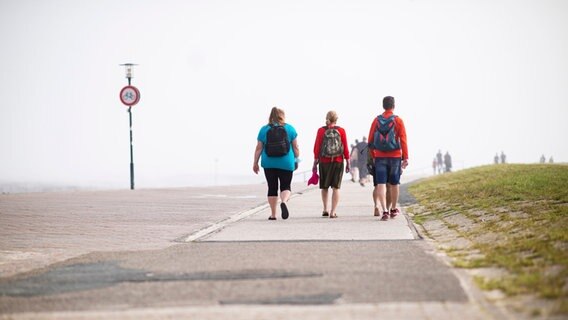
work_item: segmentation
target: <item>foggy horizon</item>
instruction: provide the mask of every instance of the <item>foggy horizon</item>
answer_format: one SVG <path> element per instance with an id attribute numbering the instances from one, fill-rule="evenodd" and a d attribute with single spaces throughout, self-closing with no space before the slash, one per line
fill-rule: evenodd
<path id="1" fill-rule="evenodd" d="M 508 163 L 537 163 L 542 154 L 558 163 L 568 161 L 568 125 L 568 2 L 564 1 L 287 1 L 109 1 L 30 1 L 0 0 L 0 38 L 4 44 L 0 56 L 0 151 L 0 183 L 70 185 L 84 187 L 129 187 L 129 133 L 127 108 L 119 100 L 119 91 L 128 84 L 121 63 L 135 63 L 132 82 L 141 92 L 141 101 L 132 108 L 136 188 L 225 184 L 233 182 L 261 183 L 265 178 L 251 171 L 258 130 L 265 124 L 272 106 L 284 108 L 287 122 L 296 128 L 301 152 L 300 172 L 311 169 L 315 136 L 329 109 L 338 111 L 338 125 L 345 128 L 350 144 L 368 134 L 372 120 L 382 111 L 382 97 L 389 95 L 396 97 L 395 113 L 404 120 L 408 135 L 409 155 L 408 174 L 430 174 L 435 153 L 450 151 L 456 170 L 492 163 L 495 153 L 506 152 Z"/>

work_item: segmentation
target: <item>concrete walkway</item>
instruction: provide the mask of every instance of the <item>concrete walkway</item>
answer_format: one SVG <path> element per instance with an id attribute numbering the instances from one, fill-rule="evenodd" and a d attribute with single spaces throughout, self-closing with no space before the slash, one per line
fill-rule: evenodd
<path id="1" fill-rule="evenodd" d="M 112 215 L 116 208 L 125 213 L 120 227 L 133 232 L 127 237 L 117 237 L 107 231 L 104 243 L 115 243 L 96 251 L 77 243 L 60 242 L 74 254 L 74 258 L 13 276 L 5 275 L 0 278 L 0 319 L 161 319 L 165 318 L 232 319 L 499 319 L 503 316 L 484 300 L 470 281 L 437 257 L 433 246 L 420 238 L 405 214 L 388 221 L 381 221 L 372 215 L 371 187 L 345 181 L 341 190 L 342 197 L 337 219 L 321 218 L 321 195 L 318 189 L 294 185 L 295 194 L 289 202 L 290 218 L 286 220 L 268 221 L 269 210 L 265 202 L 265 186 L 258 188 L 229 187 L 206 190 L 146 190 L 134 193 L 80 194 L 81 203 L 88 203 L 91 214 L 77 224 L 90 235 L 98 234 L 88 226 L 99 214 Z M 28 243 L 25 236 L 5 236 L 0 250 L 13 250 L 9 243 L 18 243 L 22 252 L 36 248 L 38 240 Z M 46 200 L 55 207 L 60 194 L 43 194 L 41 203 L 26 202 L 25 207 L 29 216 L 41 211 Z M 34 195 L 16 197 L 0 204 L 0 208 L 12 208 L 10 221 L 9 226 L 24 225 L 26 221 L 18 221 L 16 198 L 34 199 Z M 53 226 L 49 215 L 40 218 L 47 223 L 35 225 L 34 234 L 39 236 Z M 82 239 L 73 223 L 67 229 L 52 235 Z M 170 229 L 159 228 L 159 238 L 148 237 L 143 230 L 152 230 L 154 224 L 171 226 Z M 132 205 L 116 205 L 101 200 L 110 198 L 130 199 Z M 104 231 L 106 222 L 98 221 L 92 228 Z M 164 212 L 175 219 L 174 225 L 162 216 Z M 65 220 L 65 214 L 55 209 L 58 220 Z M 134 205 L 133 197 L 149 206 Z M 223 208 L 232 215 L 217 214 Z M 65 207 L 76 206 L 67 200 Z"/>
<path id="2" fill-rule="evenodd" d="M 244 219 L 225 227 L 222 231 L 202 237 L 198 241 L 303 241 L 330 240 L 334 241 L 355 240 L 410 240 L 418 238 L 411 224 L 404 214 L 388 221 L 381 221 L 373 215 L 373 209 L 370 187 L 363 187 L 345 180 L 340 194 L 341 198 L 336 220 L 322 217 L 322 210 L 323 206 L 319 189 L 312 188 L 294 196 L 288 203 L 290 214 L 289 219 L 284 220 L 280 217 L 275 221 L 267 221 L 271 210 L 266 206 L 262 211 L 257 211 Z M 278 211 L 280 216 L 280 207 L 278 205 Z"/>

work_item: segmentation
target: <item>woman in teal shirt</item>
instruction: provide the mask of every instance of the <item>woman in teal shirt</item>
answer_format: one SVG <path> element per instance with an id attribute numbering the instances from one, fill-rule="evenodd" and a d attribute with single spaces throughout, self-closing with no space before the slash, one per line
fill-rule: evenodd
<path id="1" fill-rule="evenodd" d="M 296 160 L 299 156 L 299 150 L 297 142 L 297 133 L 293 126 L 285 122 L 285 114 L 283 110 L 276 107 L 273 107 L 270 113 L 268 124 L 262 127 L 259 132 L 254 157 L 253 170 L 257 175 L 259 171 L 259 166 L 258 162 L 261 158 L 261 165 L 264 171 L 268 187 L 268 200 L 271 210 L 271 215 L 268 220 L 276 220 L 276 209 L 278 202 L 278 191 L 280 183 L 281 214 L 283 219 L 288 219 L 289 212 L 286 204 L 291 194 L 291 183 L 296 164 Z M 281 137 L 285 140 L 280 143 L 275 143 L 273 137 Z M 272 150 L 271 145 L 276 145 L 277 152 Z M 278 133 L 286 133 L 283 135 Z M 269 147 L 267 151 L 267 144 Z"/>

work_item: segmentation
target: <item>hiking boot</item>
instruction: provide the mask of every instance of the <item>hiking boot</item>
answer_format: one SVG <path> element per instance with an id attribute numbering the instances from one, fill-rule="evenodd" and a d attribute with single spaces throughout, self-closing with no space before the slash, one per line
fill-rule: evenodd
<path id="1" fill-rule="evenodd" d="M 389 213 L 390 212 L 386 211 L 384 212 L 383 213 L 383 214 L 381 218 L 382 221 L 387 221 L 389 218 Z"/>
<path id="2" fill-rule="evenodd" d="M 390 218 L 395 218 L 400 212 L 398 208 L 393 208 L 395 209 L 391 209 L 390 212 Z"/>

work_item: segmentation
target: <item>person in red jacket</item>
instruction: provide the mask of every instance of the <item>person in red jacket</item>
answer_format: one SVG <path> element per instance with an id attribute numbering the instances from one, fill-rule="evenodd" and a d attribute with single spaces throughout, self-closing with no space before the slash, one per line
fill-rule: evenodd
<path id="1" fill-rule="evenodd" d="M 380 115 L 374 119 L 370 129 L 368 138 L 370 150 L 374 163 L 374 179 L 375 187 L 373 191 L 373 196 L 375 204 L 374 213 L 375 216 L 381 216 L 382 211 L 381 221 L 396 217 L 399 213 L 397 206 L 399 191 L 400 177 L 403 169 L 407 168 L 408 162 L 408 152 L 406 131 L 403 120 L 393 113 L 395 106 L 394 96 L 386 96 L 383 100 L 383 107 L 385 111 Z M 389 192 L 390 201 L 386 200 L 387 192 L 387 187 Z M 381 121 L 382 123 L 381 132 L 378 131 Z M 386 127 L 393 128 L 388 131 L 383 130 Z"/>
<path id="2" fill-rule="evenodd" d="M 344 164 L 344 160 L 346 161 L 345 172 L 349 174 L 350 170 L 349 151 L 346 134 L 344 129 L 336 125 L 338 117 L 336 111 L 329 111 L 326 116 L 326 125 L 318 129 L 314 146 L 314 159 L 313 170 L 319 165 L 320 183 L 321 194 L 323 205 L 323 217 L 337 218 L 336 209 L 339 202 L 339 192 L 343 175 Z M 332 187 L 331 207 L 331 211 L 328 211 L 329 195 L 328 189 Z"/>

